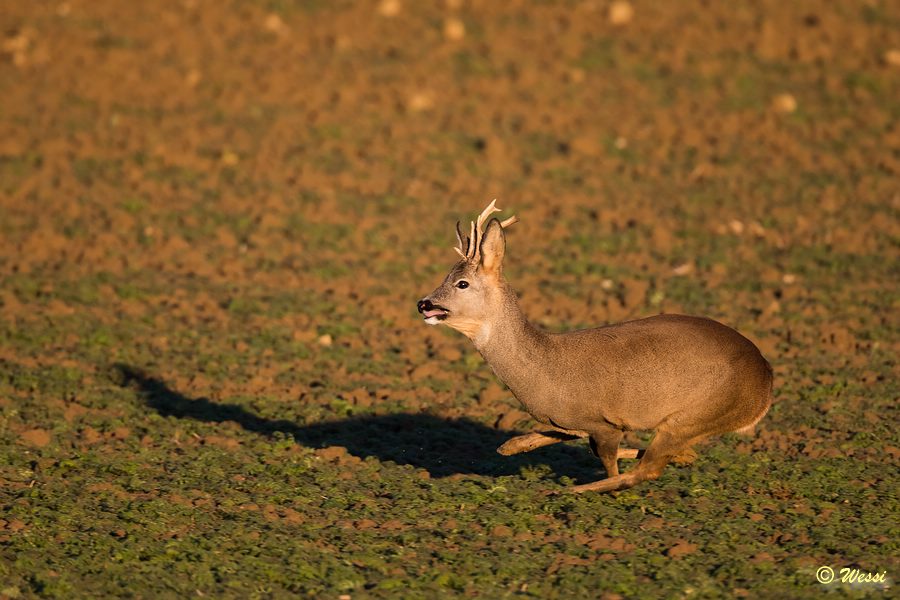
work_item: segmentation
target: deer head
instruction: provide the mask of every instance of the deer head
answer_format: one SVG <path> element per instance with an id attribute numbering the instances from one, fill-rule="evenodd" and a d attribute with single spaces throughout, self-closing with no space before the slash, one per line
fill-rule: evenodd
<path id="1" fill-rule="evenodd" d="M 505 250 L 505 238 L 504 229 L 519 220 L 513 216 L 503 221 L 493 218 L 484 225 L 492 213 L 499 212 L 494 200 L 484 209 L 475 222 L 471 223 L 468 235 L 462 234 L 458 221 L 456 228 L 458 245 L 454 249 L 461 258 L 451 269 L 440 286 L 427 296 L 418 301 L 417 306 L 426 323 L 431 325 L 444 324 L 463 333 L 474 340 L 489 332 L 492 320 L 499 317 L 505 298 L 506 286 L 502 276 L 502 269 Z"/>

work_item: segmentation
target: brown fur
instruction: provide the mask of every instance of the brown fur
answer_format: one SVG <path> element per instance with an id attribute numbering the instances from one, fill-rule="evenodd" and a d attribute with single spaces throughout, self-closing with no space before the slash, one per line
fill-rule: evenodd
<path id="1" fill-rule="evenodd" d="M 496 374 L 536 420 L 556 430 L 515 437 L 497 450 L 503 454 L 513 454 L 580 437 L 589 437 L 592 451 L 602 460 L 609 478 L 577 487 L 574 491 L 615 491 L 658 477 L 667 463 L 689 461 L 695 456 L 691 447 L 709 436 L 735 431 L 748 433 L 768 410 L 772 399 L 772 370 L 757 348 L 738 332 L 710 319 L 680 315 L 663 315 L 591 329 L 555 334 L 540 330 L 527 321 L 501 271 L 506 239 L 500 221 L 492 218 L 481 237 L 478 252 L 456 263 L 440 287 L 423 300 L 450 311 L 441 322 L 469 337 Z M 624 431 L 655 430 L 654 436 L 636 468 L 619 475 L 617 458 L 636 457 L 638 451 L 618 449 Z M 470 284 L 464 290 L 456 286 L 461 279 Z"/>

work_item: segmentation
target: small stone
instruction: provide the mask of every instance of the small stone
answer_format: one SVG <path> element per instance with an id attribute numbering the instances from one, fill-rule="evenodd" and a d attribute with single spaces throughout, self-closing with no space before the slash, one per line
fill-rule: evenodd
<path id="1" fill-rule="evenodd" d="M 681 276 L 690 274 L 694 269 L 694 265 L 691 263 L 685 263 L 674 268 L 673 267 L 672 273 L 675 275 Z"/>
<path id="2" fill-rule="evenodd" d="M 239 156 L 235 152 L 231 151 L 224 151 L 221 156 L 221 162 L 223 165 L 231 167 L 237 165 L 239 161 Z"/>
<path id="3" fill-rule="evenodd" d="M 444 31 L 443 31 L 445 39 L 452 41 L 458 41 L 464 38 L 466 34 L 465 24 L 460 19 L 452 17 L 445 20 L 444 25 Z"/>
<path id="4" fill-rule="evenodd" d="M 196 69 L 191 69 L 185 77 L 185 82 L 188 87 L 192 88 L 196 87 L 199 83 L 202 77 L 200 72 Z"/>
<path id="5" fill-rule="evenodd" d="M 889 66 L 896 67 L 900 67 L 900 49 L 890 49 L 883 54 L 884 62 Z"/>
<path id="6" fill-rule="evenodd" d="M 765 237 L 766 233 L 766 229 L 757 221 L 752 221 L 748 226 L 749 231 L 752 235 L 756 237 L 761 238 Z"/>
<path id="7" fill-rule="evenodd" d="M 353 42 L 352 38 L 346 35 L 342 35 L 338 34 L 334 40 L 334 47 L 336 51 L 344 52 L 350 50 L 353 46 Z"/>
<path id="8" fill-rule="evenodd" d="M 787 285 L 791 285 L 797 281 L 797 276 L 791 273 L 785 273 L 782 277 L 782 282 Z"/>
<path id="9" fill-rule="evenodd" d="M 31 31 L 27 29 L 26 30 L 11 33 L 3 42 L 1 47 L 4 52 L 14 55 L 16 54 L 25 52 L 31 44 Z"/>
<path id="10" fill-rule="evenodd" d="M 402 7 L 399 0 L 382 0 L 378 7 L 378 12 L 381 16 L 388 17 L 396 17 L 400 12 Z"/>
<path id="11" fill-rule="evenodd" d="M 743 223 L 736 219 L 734 219 L 729 222 L 728 226 L 732 233 L 736 235 L 741 235 L 743 232 L 745 227 Z"/>
<path id="12" fill-rule="evenodd" d="M 795 112 L 798 106 L 795 98 L 791 94 L 784 93 L 775 96 L 772 101 L 772 107 L 777 113 L 788 114 Z"/>
<path id="13" fill-rule="evenodd" d="M 434 106 L 434 100 L 432 94 L 429 92 L 415 92 L 410 98 L 408 104 L 409 110 L 413 112 L 421 112 L 429 109 Z"/>
<path id="14" fill-rule="evenodd" d="M 611 4 L 608 14 L 609 21 L 614 25 L 620 26 L 629 23 L 633 18 L 634 14 L 634 10 L 631 4 L 626 1 L 616 1 Z"/>
<path id="15" fill-rule="evenodd" d="M 325 334 L 318 337 L 317 342 L 322 346 L 328 347 L 332 346 L 333 342 L 333 337 L 329 334 Z"/>
<path id="16" fill-rule="evenodd" d="M 283 32 L 286 28 L 285 24 L 282 18 L 278 14 L 272 13 L 265 18 L 264 25 L 265 29 L 274 33 L 279 33 Z"/>
<path id="17" fill-rule="evenodd" d="M 575 67 L 570 69 L 567 73 L 568 80 L 573 83 L 579 84 L 585 81 L 586 77 L 586 73 L 584 69 Z"/>
<path id="18" fill-rule="evenodd" d="M 712 164 L 705 162 L 701 162 L 694 167 L 688 176 L 689 180 L 693 182 L 700 181 L 707 179 L 715 172 L 715 168 Z"/>

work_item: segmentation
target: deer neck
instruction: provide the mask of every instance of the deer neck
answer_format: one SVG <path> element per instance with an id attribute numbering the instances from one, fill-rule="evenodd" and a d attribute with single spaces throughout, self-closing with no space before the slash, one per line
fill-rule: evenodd
<path id="1" fill-rule="evenodd" d="M 495 373 L 528 408 L 530 391 L 541 388 L 544 380 L 548 379 L 548 370 L 552 362 L 549 336 L 530 323 L 519 307 L 515 294 L 504 282 L 499 289 L 500 302 L 496 303 L 496 313 L 484 322 L 477 335 L 471 337 L 474 344 Z"/>

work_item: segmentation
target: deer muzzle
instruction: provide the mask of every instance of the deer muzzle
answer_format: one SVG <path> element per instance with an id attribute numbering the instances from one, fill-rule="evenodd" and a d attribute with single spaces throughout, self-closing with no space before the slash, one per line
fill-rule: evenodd
<path id="1" fill-rule="evenodd" d="M 440 306 L 433 304 L 430 299 L 426 298 L 418 301 L 417 306 L 418 312 L 422 314 L 426 322 L 433 324 L 446 318 L 449 313 L 448 310 Z"/>

